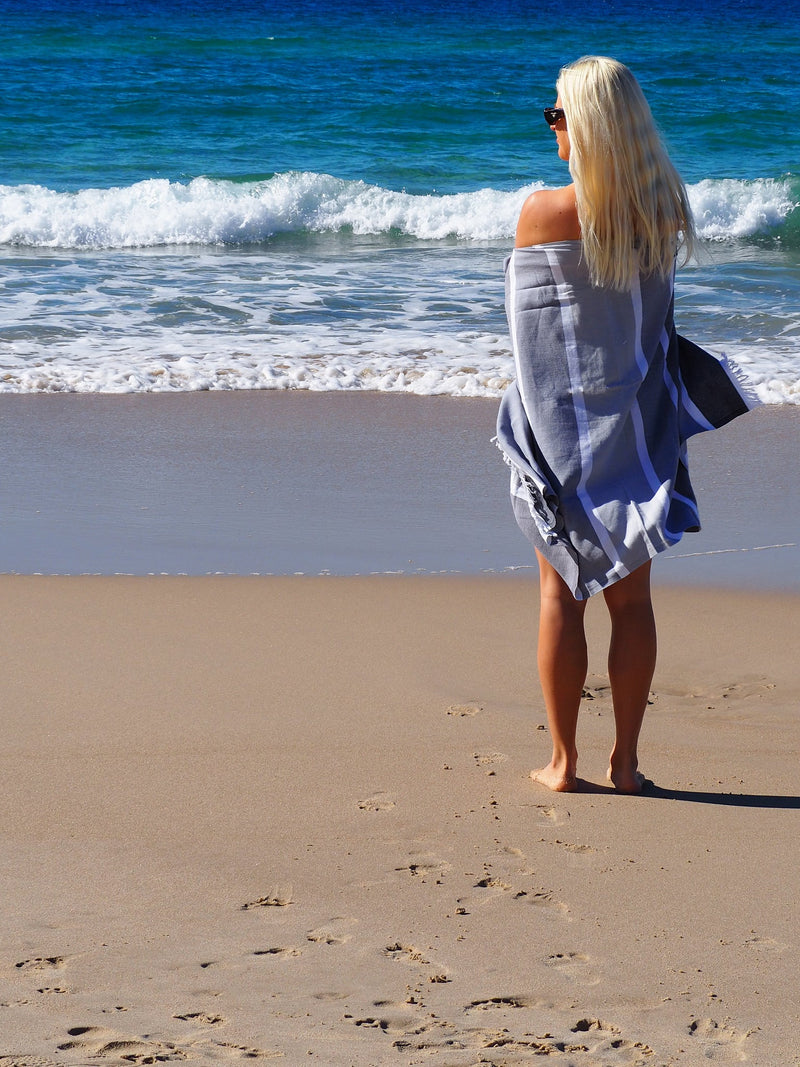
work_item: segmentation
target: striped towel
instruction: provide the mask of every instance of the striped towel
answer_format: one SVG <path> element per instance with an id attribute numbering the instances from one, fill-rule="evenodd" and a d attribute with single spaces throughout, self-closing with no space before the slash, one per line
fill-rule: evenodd
<path id="1" fill-rule="evenodd" d="M 504 394 L 498 417 L 496 441 L 511 469 L 511 493 L 515 516 L 523 532 L 558 571 L 579 601 L 595 594 L 680 540 L 683 533 L 700 529 L 697 505 L 688 473 L 686 439 L 697 433 L 721 426 L 758 404 L 736 367 L 677 336 L 673 322 L 673 280 L 651 276 L 638 279 L 629 293 L 591 286 L 578 240 L 515 249 L 506 263 L 506 305 L 517 375 Z"/>

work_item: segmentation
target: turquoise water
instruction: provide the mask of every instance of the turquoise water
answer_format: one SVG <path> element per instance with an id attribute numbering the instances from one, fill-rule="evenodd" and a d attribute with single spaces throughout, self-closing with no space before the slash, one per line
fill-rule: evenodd
<path id="1" fill-rule="evenodd" d="M 225 388 L 383 389 L 458 395 L 498 395 L 513 372 L 502 304 L 502 271 L 520 204 L 531 189 L 569 180 L 541 116 L 562 63 L 590 51 L 616 55 L 636 71 L 688 187 L 703 241 L 699 259 L 680 274 L 676 312 L 682 332 L 741 361 L 769 403 L 800 403 L 800 86 L 800 6 L 796 1 L 772 10 L 750 2 L 673 3 L 663 10 L 639 2 L 474 3 L 292 3 L 0 2 L 4 39 L 3 88 L 5 119 L 0 166 L 0 389 L 106 391 Z"/>

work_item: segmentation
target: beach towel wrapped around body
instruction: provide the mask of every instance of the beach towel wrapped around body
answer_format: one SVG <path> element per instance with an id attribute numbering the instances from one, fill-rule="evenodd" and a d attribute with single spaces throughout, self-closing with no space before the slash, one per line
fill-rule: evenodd
<path id="1" fill-rule="evenodd" d="M 496 441 L 511 469 L 511 491 L 515 517 L 523 532 L 562 576 L 577 600 L 585 599 L 623 577 L 700 525 L 687 465 L 686 441 L 694 434 L 723 425 L 757 404 L 734 367 L 677 336 L 673 321 L 673 280 L 651 275 L 637 279 L 629 293 L 592 286 L 578 240 L 515 249 L 506 264 L 506 306 L 516 367 L 516 380 L 505 390 L 498 417 Z"/>

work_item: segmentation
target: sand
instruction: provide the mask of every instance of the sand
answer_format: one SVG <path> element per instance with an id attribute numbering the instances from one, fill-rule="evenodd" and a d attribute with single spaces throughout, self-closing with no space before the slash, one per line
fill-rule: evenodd
<path id="1" fill-rule="evenodd" d="M 651 796 L 619 798 L 604 785 L 612 723 L 601 648 L 607 631 L 602 602 L 589 605 L 592 658 L 579 735 L 583 792 L 553 795 L 526 777 L 549 753 L 535 670 L 536 583 L 525 575 L 502 577 L 2 577 L 4 682 L 0 1064 L 240 1063 L 247 1060 L 338 1065 L 539 1063 L 586 1065 L 735 1063 L 796 1065 L 800 1052 L 796 987 L 800 922 L 797 900 L 797 596 L 662 586 L 655 594 L 662 646 L 642 743 L 643 767 L 657 785 Z"/>
<path id="2" fill-rule="evenodd" d="M 590 604 L 591 666 L 579 733 L 581 792 L 552 795 L 527 777 L 550 754 L 535 669 L 537 594 L 529 549 L 511 520 L 502 465 L 490 444 L 494 402 L 405 397 L 205 394 L 161 397 L 0 396 L 0 429 L 4 458 L 0 558 L 3 611 L 3 818 L 1 834 L 0 1067 L 263 1060 L 331 1065 L 434 1064 L 443 1067 L 540 1062 L 591 1067 L 739 1062 L 796 1067 L 800 1054 L 796 983 L 800 929 L 797 905 L 798 745 L 796 638 L 800 615 L 798 409 L 764 409 L 692 444 L 692 468 L 705 529 L 657 561 L 654 570 L 661 653 L 642 742 L 642 767 L 656 784 L 648 797 L 618 798 L 604 782 L 613 721 L 603 660 L 607 626 L 602 601 Z"/>

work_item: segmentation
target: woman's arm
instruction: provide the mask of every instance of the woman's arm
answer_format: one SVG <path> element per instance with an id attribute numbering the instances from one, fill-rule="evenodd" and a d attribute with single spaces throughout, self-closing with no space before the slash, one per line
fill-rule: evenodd
<path id="1" fill-rule="evenodd" d="M 560 189 L 537 191 L 527 198 L 520 214 L 516 234 L 515 246 L 519 247 L 570 240 L 579 240 L 582 236 L 578 217 L 574 184 Z"/>

